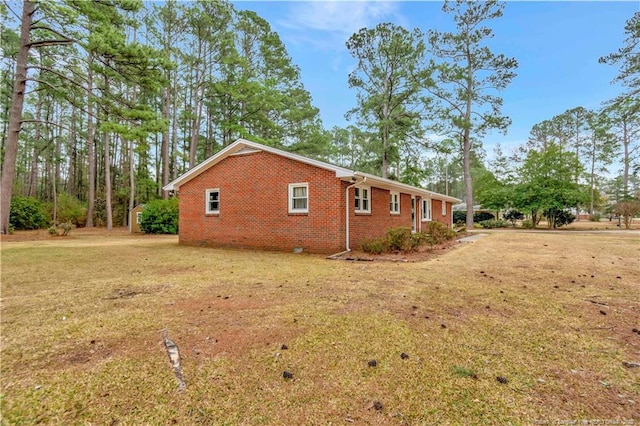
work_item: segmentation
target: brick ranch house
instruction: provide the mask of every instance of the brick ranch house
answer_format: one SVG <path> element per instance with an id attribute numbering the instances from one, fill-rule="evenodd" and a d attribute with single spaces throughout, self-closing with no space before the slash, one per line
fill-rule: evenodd
<path id="1" fill-rule="evenodd" d="M 452 226 L 452 204 L 459 203 L 458 199 L 394 181 L 332 165 L 246 140 L 239 139 L 219 152 L 165 186 L 165 190 L 178 192 L 179 201 L 179 242 L 183 244 L 226 246 L 321 253 L 335 253 L 357 248 L 364 239 L 382 236 L 389 228 L 404 226 L 420 231 L 424 222 L 437 221 Z"/>

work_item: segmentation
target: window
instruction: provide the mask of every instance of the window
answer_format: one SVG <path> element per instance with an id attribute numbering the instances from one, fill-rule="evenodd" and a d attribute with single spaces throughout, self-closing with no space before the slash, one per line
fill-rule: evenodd
<path id="1" fill-rule="evenodd" d="M 289 213 L 308 213 L 308 183 L 297 183 L 295 184 L 289 184 Z"/>
<path id="2" fill-rule="evenodd" d="M 141 218 L 142 212 L 136 212 L 136 224 L 140 224 L 141 222 Z"/>
<path id="3" fill-rule="evenodd" d="M 394 191 L 390 192 L 390 213 L 393 214 L 399 214 L 400 212 L 400 194 L 397 192 L 392 192 Z"/>
<path id="4" fill-rule="evenodd" d="M 447 212 L 446 202 L 447 201 L 443 200 L 441 202 L 441 213 L 443 217 L 446 216 Z"/>
<path id="5" fill-rule="evenodd" d="M 425 221 L 431 221 L 432 219 L 432 204 L 431 199 L 422 199 L 422 220 Z"/>
<path id="6" fill-rule="evenodd" d="M 354 187 L 354 202 L 355 212 L 360 213 L 368 213 L 371 211 L 370 204 L 370 187 Z"/>
<path id="7" fill-rule="evenodd" d="M 206 206 L 205 210 L 206 214 L 219 214 L 220 206 L 220 191 L 218 187 L 214 189 L 206 189 Z"/>

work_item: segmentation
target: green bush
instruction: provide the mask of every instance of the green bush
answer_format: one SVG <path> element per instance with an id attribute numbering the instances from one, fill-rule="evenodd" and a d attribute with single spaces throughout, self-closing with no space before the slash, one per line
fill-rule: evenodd
<path id="1" fill-rule="evenodd" d="M 457 224 L 460 223 L 466 223 L 466 211 L 453 211 L 453 223 Z"/>
<path id="2" fill-rule="evenodd" d="M 511 225 L 515 227 L 516 221 L 525 219 L 524 218 L 524 214 L 519 211 L 515 210 L 507 210 L 503 215 L 504 220 L 505 220 L 511 223 Z"/>
<path id="3" fill-rule="evenodd" d="M 502 228 L 506 227 L 506 223 L 504 220 L 498 219 L 491 219 L 493 220 L 488 220 L 480 222 L 480 224 L 482 227 L 487 229 Z"/>
<path id="4" fill-rule="evenodd" d="M 534 225 L 532 221 L 528 220 L 523 220 L 522 223 L 522 228 L 527 229 L 533 229 L 534 227 Z"/>
<path id="5" fill-rule="evenodd" d="M 555 228 L 570 224 L 575 220 L 576 216 L 566 210 L 556 209 L 549 209 L 544 212 L 544 215 L 547 219 L 551 226 Z"/>
<path id="6" fill-rule="evenodd" d="M 28 230 L 45 228 L 49 223 L 49 219 L 44 212 L 44 208 L 41 202 L 35 198 L 29 197 L 16 196 L 12 200 L 10 214 L 10 225 L 16 230 Z"/>
<path id="7" fill-rule="evenodd" d="M 434 221 L 423 224 L 423 230 L 422 232 L 428 235 L 428 240 L 431 245 L 436 245 L 455 238 L 456 233 L 445 225 L 439 222 L 432 222 Z"/>
<path id="8" fill-rule="evenodd" d="M 399 227 L 388 229 L 386 236 L 373 239 L 366 239 L 361 244 L 361 248 L 364 252 L 374 254 L 380 254 L 386 251 L 395 252 L 412 252 L 424 244 L 435 245 L 440 244 L 448 240 L 455 238 L 456 233 L 445 225 L 439 222 L 425 222 L 423 232 L 412 233 L 410 228 L 406 227 Z"/>
<path id="9" fill-rule="evenodd" d="M 591 214 L 589 217 L 589 221 L 594 222 L 599 222 L 601 219 L 602 218 L 600 214 L 596 213 L 595 214 Z"/>
<path id="10" fill-rule="evenodd" d="M 72 222 L 68 221 L 61 224 L 60 225 L 60 229 L 61 227 L 63 231 L 62 235 L 65 236 L 69 235 L 71 231 L 72 230 L 76 227 L 75 226 Z"/>
<path id="11" fill-rule="evenodd" d="M 384 237 L 379 237 L 381 238 L 369 239 L 364 240 L 361 244 L 361 248 L 364 252 L 372 254 L 380 254 L 388 250 L 387 239 Z"/>
<path id="12" fill-rule="evenodd" d="M 172 198 L 167 200 L 157 200 L 147 203 L 141 215 L 141 220 L 140 227 L 143 232 L 151 234 L 178 234 L 178 198 Z"/>
<path id="13" fill-rule="evenodd" d="M 411 229 L 408 227 L 395 227 L 397 228 L 392 228 L 387 231 L 387 239 L 388 249 L 392 251 L 399 251 L 406 252 L 412 250 L 411 243 Z"/>
<path id="14" fill-rule="evenodd" d="M 64 222 L 57 226 L 53 225 L 48 228 L 48 231 L 50 235 L 55 236 L 68 236 L 70 233 L 75 227 L 75 225 L 69 221 L 65 222 Z M 62 229 L 62 235 L 58 230 L 58 229 Z"/>
<path id="15" fill-rule="evenodd" d="M 474 214 L 473 219 L 474 223 L 478 223 L 483 221 L 495 219 L 495 217 L 492 213 L 486 212 L 478 212 Z M 457 224 L 458 223 L 466 223 L 466 211 L 453 211 L 453 222 Z"/>
<path id="16" fill-rule="evenodd" d="M 58 223 L 65 223 L 69 222 L 77 226 L 84 226 L 87 218 L 87 207 L 75 197 L 66 193 L 62 193 L 58 195 L 56 206 L 56 219 Z"/>
<path id="17" fill-rule="evenodd" d="M 426 243 L 430 244 L 429 235 L 423 232 L 415 232 L 417 233 L 412 233 L 410 237 L 410 246 L 412 251 L 416 249 Z"/>
<path id="18" fill-rule="evenodd" d="M 559 227 L 570 224 L 576 219 L 576 216 L 569 212 L 565 210 L 562 210 L 556 213 L 556 220 L 555 222 L 557 227 Z"/>
<path id="19" fill-rule="evenodd" d="M 487 212 L 476 212 L 478 213 L 474 213 L 474 223 L 479 223 L 484 221 L 496 219 L 494 214 Z"/>

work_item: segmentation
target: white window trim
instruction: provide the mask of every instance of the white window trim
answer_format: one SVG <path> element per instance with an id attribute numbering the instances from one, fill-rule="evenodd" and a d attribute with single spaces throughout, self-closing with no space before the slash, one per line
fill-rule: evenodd
<path id="1" fill-rule="evenodd" d="M 210 189 L 206 189 L 205 192 L 205 214 L 219 214 L 220 210 L 220 194 L 220 189 L 218 188 L 212 188 Z M 218 194 L 218 209 L 214 210 L 210 210 L 209 207 L 209 197 L 211 192 L 217 192 Z"/>
<path id="2" fill-rule="evenodd" d="M 309 209 L 309 192 L 308 183 L 293 183 L 288 185 L 288 213 L 308 213 Z M 306 205 L 307 207 L 303 209 L 299 208 L 294 208 L 293 197 L 294 188 L 298 188 L 303 186 L 306 190 L 306 198 L 307 202 Z"/>
<path id="3" fill-rule="evenodd" d="M 141 218 L 142 212 L 136 212 L 136 224 L 140 224 L 141 222 Z"/>
<path id="4" fill-rule="evenodd" d="M 446 217 L 447 213 L 446 201 L 445 200 L 441 200 L 441 213 L 443 217 Z"/>
<path id="5" fill-rule="evenodd" d="M 354 209 L 355 213 L 371 213 L 371 187 L 367 186 L 359 186 L 354 188 Z M 363 210 L 362 205 L 362 201 L 363 199 L 362 194 L 362 190 L 366 190 L 367 192 L 367 198 L 364 198 L 367 200 L 367 204 L 368 208 Z M 360 202 L 360 207 L 359 209 L 355 209 L 355 201 L 357 198 Z M 356 194 L 355 188 L 359 189 L 360 196 L 356 197 L 355 192 Z"/>
<path id="6" fill-rule="evenodd" d="M 425 222 L 432 221 L 432 200 L 429 198 L 424 198 L 421 203 L 422 211 L 422 221 Z"/>
<path id="7" fill-rule="evenodd" d="M 400 214 L 400 202 L 401 196 L 400 198 L 400 193 L 396 191 L 390 191 L 390 214 L 392 214 L 396 215 Z M 396 197 L 397 203 L 397 210 L 394 210 L 394 196 Z"/>

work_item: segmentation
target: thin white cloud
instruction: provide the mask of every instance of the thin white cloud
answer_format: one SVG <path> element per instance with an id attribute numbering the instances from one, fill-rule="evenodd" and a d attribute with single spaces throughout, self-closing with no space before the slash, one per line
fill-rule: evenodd
<path id="1" fill-rule="evenodd" d="M 304 2 L 290 2 L 287 15 L 277 21 L 278 26 L 287 30 L 287 36 L 294 42 L 299 43 L 310 44 L 317 48 L 328 50 L 342 49 L 346 40 L 354 33 L 365 27 L 372 27 L 381 22 L 405 22 L 399 12 L 399 6 L 397 2 L 389 1 L 306 1 Z"/>
<path id="2" fill-rule="evenodd" d="M 317 1 L 313 2 L 292 2 L 289 13 L 283 24 L 293 29 L 317 30 L 350 35 L 360 29 L 394 16 L 397 10 L 397 3 L 385 1 Z"/>

